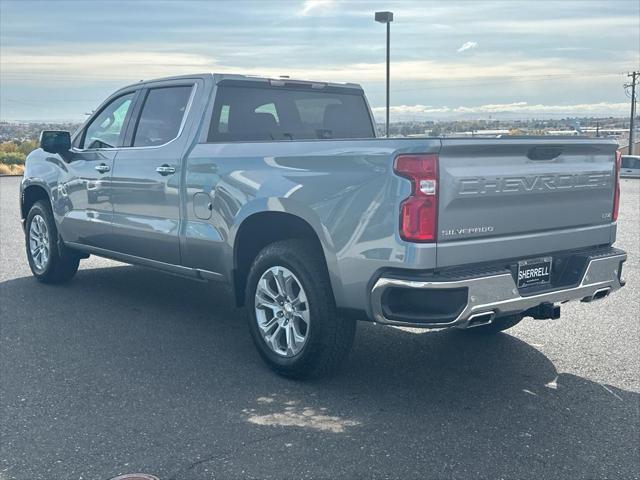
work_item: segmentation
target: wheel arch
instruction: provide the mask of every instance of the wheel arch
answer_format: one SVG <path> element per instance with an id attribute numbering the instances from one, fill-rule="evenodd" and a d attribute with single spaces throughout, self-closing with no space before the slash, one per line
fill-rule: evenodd
<path id="1" fill-rule="evenodd" d="M 23 188 L 21 195 L 21 216 L 22 220 L 25 220 L 32 206 L 38 201 L 43 200 L 47 202 L 51 205 L 51 199 L 48 191 L 41 184 L 29 184 Z"/>
<path id="2" fill-rule="evenodd" d="M 327 254 L 327 247 L 324 235 L 318 233 L 316 229 L 305 219 L 293 213 L 280 211 L 260 211 L 247 216 L 237 228 L 233 242 L 233 257 L 232 286 L 237 306 L 243 306 L 247 278 L 250 268 L 256 256 L 263 248 L 272 243 L 283 240 L 297 238 L 310 240 L 321 254 L 330 277 L 335 297 L 335 285 L 330 271 L 331 253 Z"/>

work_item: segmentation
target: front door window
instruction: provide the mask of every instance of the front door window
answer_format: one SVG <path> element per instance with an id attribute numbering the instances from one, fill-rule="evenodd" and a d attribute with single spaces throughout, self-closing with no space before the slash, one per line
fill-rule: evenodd
<path id="1" fill-rule="evenodd" d="M 115 99 L 104 108 L 91 122 L 86 128 L 83 141 L 82 148 L 86 149 L 107 148 L 118 147 L 121 143 L 121 137 L 124 133 L 125 120 L 128 112 L 131 107 L 134 96 L 134 93 L 130 93 Z"/>

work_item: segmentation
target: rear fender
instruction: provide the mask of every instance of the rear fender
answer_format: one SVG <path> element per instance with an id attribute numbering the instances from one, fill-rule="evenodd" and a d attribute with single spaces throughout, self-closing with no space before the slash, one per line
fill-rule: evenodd
<path id="1" fill-rule="evenodd" d="M 323 252 L 333 290 L 339 305 L 341 300 L 342 284 L 337 263 L 337 259 L 333 242 L 329 233 L 314 210 L 294 200 L 287 198 L 269 197 L 271 198 L 257 198 L 244 205 L 235 217 L 235 221 L 229 232 L 228 245 L 233 249 L 239 229 L 244 221 L 252 215 L 264 212 L 278 212 L 290 214 L 304 221 L 312 228 L 322 247 Z M 233 254 L 224 256 L 227 260 L 226 270 L 228 278 L 232 278 L 233 264 Z"/>

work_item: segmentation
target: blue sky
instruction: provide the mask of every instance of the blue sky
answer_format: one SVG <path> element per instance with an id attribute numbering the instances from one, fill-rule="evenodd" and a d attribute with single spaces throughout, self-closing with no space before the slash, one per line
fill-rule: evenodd
<path id="1" fill-rule="evenodd" d="M 232 1 L 32 1 L 0 0 L 0 119 L 5 120 L 79 120 L 116 88 L 141 79 L 196 72 L 231 72 L 361 83 L 377 116 L 383 113 L 385 43 L 384 26 L 373 21 L 375 10 L 392 10 L 396 16 L 392 28 L 392 119 L 482 118 L 505 115 L 523 118 L 580 115 L 628 115 L 628 100 L 623 89 L 627 71 L 640 68 L 640 4 L 637 0 L 523 1 L 342 1 L 338 0 Z"/>

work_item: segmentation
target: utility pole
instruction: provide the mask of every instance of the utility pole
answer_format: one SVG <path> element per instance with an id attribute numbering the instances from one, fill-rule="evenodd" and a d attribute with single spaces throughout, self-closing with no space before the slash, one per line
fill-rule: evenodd
<path id="1" fill-rule="evenodd" d="M 631 87 L 631 107 L 630 120 L 629 141 L 628 154 L 633 156 L 633 149 L 635 141 L 634 137 L 635 131 L 635 127 L 634 123 L 635 119 L 636 95 L 636 88 L 637 82 L 640 77 L 640 72 L 635 71 L 626 75 L 632 79 L 631 84 L 626 84 L 625 88 Z"/>

